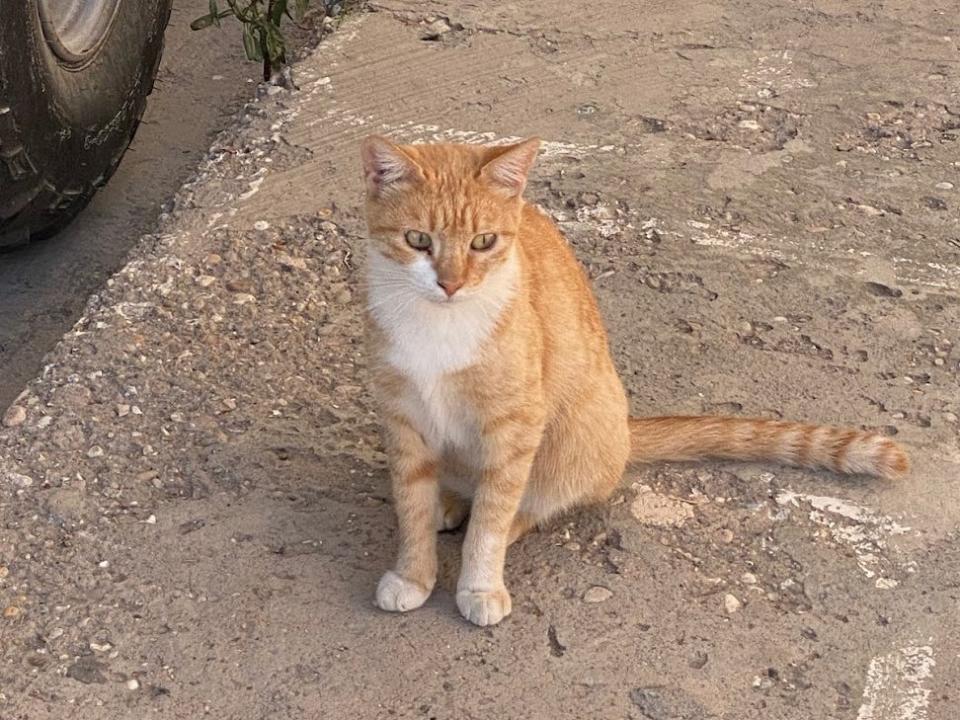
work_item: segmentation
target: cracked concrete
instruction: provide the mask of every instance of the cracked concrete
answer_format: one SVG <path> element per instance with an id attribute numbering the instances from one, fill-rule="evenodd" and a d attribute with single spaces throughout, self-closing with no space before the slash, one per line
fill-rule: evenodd
<path id="1" fill-rule="evenodd" d="M 220 138 L 155 235 L 145 238 L 17 401 L 0 436 L 0 715 L 5 718 L 90 718 L 509 717 L 939 720 L 954 716 L 960 679 L 958 484 L 960 476 L 960 342 L 958 25 L 954 14 L 920 3 L 649 2 L 567 5 L 540 1 L 486 5 L 383 1 L 349 20 L 296 69 L 300 91 L 269 90 Z M 370 131 L 402 139 L 498 142 L 535 132 L 547 141 L 528 194 L 557 219 L 593 279 L 635 414 L 713 412 L 784 417 L 879 428 L 908 446 L 915 468 L 906 483 L 894 484 L 774 467 L 722 464 L 634 468 L 611 503 L 564 518 L 512 548 L 507 566 L 515 613 L 496 629 L 478 630 L 460 620 L 452 599 L 459 535 L 441 538 L 441 585 L 424 608 L 404 617 L 380 613 L 370 605 L 375 580 L 392 559 L 394 525 L 374 407 L 365 387 L 360 304 L 364 249 L 357 144 Z"/>

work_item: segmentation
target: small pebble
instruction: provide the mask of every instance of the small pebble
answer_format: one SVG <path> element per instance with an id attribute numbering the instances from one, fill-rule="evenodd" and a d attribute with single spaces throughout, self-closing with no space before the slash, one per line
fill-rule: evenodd
<path id="1" fill-rule="evenodd" d="M 9 571 L 8 567 L 0 565 L 0 580 L 4 579 L 9 575 Z"/>
<path id="2" fill-rule="evenodd" d="M 761 128 L 760 124 L 756 121 L 751 119 L 743 119 L 738 124 L 739 127 L 752 130 L 760 130 Z"/>
<path id="3" fill-rule="evenodd" d="M 733 614 L 740 610 L 742 604 L 738 598 L 732 594 L 727 593 L 723 599 L 723 604 L 725 611 L 729 614 Z"/>
<path id="4" fill-rule="evenodd" d="M 4 480 L 18 487 L 23 488 L 31 486 L 34 481 L 32 477 L 18 473 L 12 472 L 5 475 Z"/>
<path id="5" fill-rule="evenodd" d="M 119 404 L 116 409 L 116 413 L 118 417 L 124 417 L 129 415 L 131 409 L 129 405 L 125 404 Z"/>
<path id="6" fill-rule="evenodd" d="M 94 445 L 88 450 L 87 455 L 90 458 L 94 458 L 103 456 L 104 452 L 103 448 L 97 445 Z"/>
<path id="7" fill-rule="evenodd" d="M 53 420 L 52 416 L 44 415 L 39 418 L 36 423 L 34 427 L 38 430 L 42 430 L 46 428 L 51 424 Z"/>
<path id="8" fill-rule="evenodd" d="M 21 425 L 25 421 L 27 414 L 24 407 L 17 405 L 12 405 L 7 410 L 3 417 L 3 425 L 7 427 L 13 427 Z"/>
<path id="9" fill-rule="evenodd" d="M 103 560 L 98 563 L 98 567 L 102 568 L 106 568 L 109 567 L 109 563 L 110 564 L 108 560 Z"/>
<path id="10" fill-rule="evenodd" d="M 601 603 L 611 598 L 614 594 L 608 588 L 600 586 L 593 586 L 586 591 L 583 596 L 583 601 L 587 603 Z"/>
<path id="11" fill-rule="evenodd" d="M 757 579 L 755 575 L 749 572 L 746 572 L 741 575 L 741 581 L 746 584 L 752 585 L 757 583 Z"/>
<path id="12" fill-rule="evenodd" d="M 938 182 L 935 186 L 936 189 L 941 190 L 950 190 L 954 188 L 954 186 L 951 182 L 943 181 L 942 182 Z"/>
<path id="13" fill-rule="evenodd" d="M 268 222 L 263 220 L 259 220 L 254 223 L 253 226 L 255 230 L 262 231 L 268 230 L 270 226 Z"/>
<path id="14" fill-rule="evenodd" d="M 146 470 L 139 473 L 135 476 L 135 480 L 139 483 L 151 481 L 159 475 L 158 471 L 153 469 L 149 469 L 151 470 Z"/>
<path id="15" fill-rule="evenodd" d="M 232 278 L 234 279 L 227 280 L 225 284 L 226 289 L 232 292 L 249 294 L 253 287 L 251 280 L 247 278 Z"/>
<path id="16" fill-rule="evenodd" d="M 213 284 L 216 280 L 216 276 L 208 275 L 204 274 L 199 276 L 196 281 L 201 287 L 206 288 Z"/>
<path id="17" fill-rule="evenodd" d="M 278 257 L 278 263 L 284 268 L 289 269 L 306 270 L 307 268 L 306 259 L 299 257 L 293 257 L 285 253 L 281 253 Z"/>
<path id="18" fill-rule="evenodd" d="M 22 613 L 19 607 L 11 605 L 6 607 L 3 612 L 3 617 L 9 619 L 13 619 L 18 617 Z"/>
<path id="19" fill-rule="evenodd" d="M 157 519 L 155 515 L 151 514 L 146 518 L 145 523 L 153 525 L 157 523 Z"/>
<path id="20" fill-rule="evenodd" d="M 884 210 L 875 207 L 867 204 L 859 204 L 855 206 L 863 212 L 869 216 L 882 216 L 886 214 Z"/>
<path id="21" fill-rule="evenodd" d="M 133 678 L 127 680 L 125 684 L 127 689 L 133 691 L 139 689 L 140 685 L 137 679 Z"/>

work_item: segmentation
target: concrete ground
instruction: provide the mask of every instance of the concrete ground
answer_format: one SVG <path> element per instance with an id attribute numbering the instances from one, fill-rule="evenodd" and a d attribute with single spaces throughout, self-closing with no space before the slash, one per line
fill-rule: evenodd
<path id="1" fill-rule="evenodd" d="M 794 3 L 781 0 L 471 4 L 390 0 L 354 16 L 296 68 L 300 90 L 265 89 L 237 126 L 223 133 L 171 212 L 99 293 L 7 414 L 0 449 L 0 714 L 7 718 L 529 718 L 949 720 L 960 705 L 960 221 L 960 24 L 948 6 L 915 0 Z M 495 629 L 477 629 L 460 619 L 452 598 L 460 536 L 441 538 L 441 585 L 423 608 L 403 617 L 379 612 L 371 604 L 375 581 L 392 560 L 395 530 L 374 409 L 365 385 L 360 286 L 364 252 L 357 142 L 371 131 L 411 140 L 495 141 L 537 133 L 546 141 L 528 195 L 554 215 L 592 275 L 636 414 L 707 412 L 784 417 L 879 428 L 908 446 L 915 469 L 899 484 L 775 467 L 723 464 L 634 468 L 611 504 L 567 517 L 513 547 L 507 560 L 515 613 Z"/>

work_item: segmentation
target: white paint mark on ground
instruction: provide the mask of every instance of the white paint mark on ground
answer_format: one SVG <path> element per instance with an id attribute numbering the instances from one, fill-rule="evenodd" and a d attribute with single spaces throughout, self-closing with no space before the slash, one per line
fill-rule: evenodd
<path id="1" fill-rule="evenodd" d="M 262 175 L 258 178 L 252 180 L 248 183 L 249 189 L 238 196 L 238 199 L 242 201 L 251 197 L 259 191 L 260 187 L 266 177 Z"/>
<path id="2" fill-rule="evenodd" d="M 810 505 L 809 519 L 828 529 L 834 541 L 850 546 L 854 551 L 859 568 L 867 578 L 874 579 L 876 588 L 889 590 L 898 584 L 897 580 L 885 575 L 881 560 L 886 549 L 888 537 L 907 533 L 910 529 L 871 509 L 853 504 L 841 499 L 824 496 L 809 495 L 785 489 L 776 496 L 778 505 L 800 507 L 801 503 Z M 905 571 L 910 572 L 910 566 L 904 566 Z"/>
<path id="3" fill-rule="evenodd" d="M 930 691 L 924 684 L 932 675 L 935 664 L 932 646 L 927 645 L 911 645 L 872 659 L 868 668 L 862 703 L 856 720 L 926 720 Z"/>
<path id="4" fill-rule="evenodd" d="M 695 245 L 728 248 L 749 254 L 812 267 L 835 268 L 837 261 L 843 261 L 847 259 L 833 247 L 813 242 L 810 238 L 804 240 L 762 236 L 722 229 L 711 229 L 709 224 L 690 220 L 688 224 L 692 231 L 690 239 Z M 900 257 L 892 257 L 891 261 L 898 266 L 898 281 L 904 284 L 955 290 L 960 282 L 960 265 L 926 262 Z M 845 252 L 852 262 L 872 254 L 849 247 Z M 816 251 L 816 255 L 811 255 L 811 250 Z"/>
<path id="5" fill-rule="evenodd" d="M 504 145 L 519 142 L 526 138 L 515 136 L 498 136 L 495 132 L 484 131 L 462 130 L 441 127 L 436 125 L 417 124 L 411 123 L 396 125 L 383 125 L 382 129 L 385 134 L 391 135 L 406 136 L 405 141 L 416 143 L 421 142 L 450 142 L 470 144 Z M 616 151 L 620 146 L 610 144 L 600 145 L 541 140 L 540 156 L 547 158 L 565 155 L 579 157 L 595 153 L 608 153 Z"/>
<path id="6" fill-rule="evenodd" d="M 602 237 L 607 238 L 621 234 L 625 230 L 634 228 L 633 224 L 629 222 L 627 213 L 619 208 L 615 208 L 602 204 L 579 207 L 574 214 L 563 211 L 555 211 L 547 210 L 541 207 L 541 211 L 550 216 L 562 227 L 565 232 L 596 232 Z"/>

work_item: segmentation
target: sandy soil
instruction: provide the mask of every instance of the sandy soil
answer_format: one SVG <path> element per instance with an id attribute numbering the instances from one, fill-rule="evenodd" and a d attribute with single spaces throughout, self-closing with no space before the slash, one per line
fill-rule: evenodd
<path id="1" fill-rule="evenodd" d="M 382 2 L 349 20 L 297 68 L 298 91 L 266 87 L 238 124 L 224 132 L 160 226 L 98 294 L 9 412 L 0 439 L 0 714 L 6 718 L 530 718 L 946 720 L 955 717 L 960 683 L 960 500 L 960 222 L 960 113 L 957 15 L 922 2 L 597 2 L 580 5 L 533 0 L 525 3 Z M 915 471 L 902 485 L 772 467 L 720 464 L 634 468 L 610 504 L 571 515 L 514 546 L 507 561 L 515 613 L 497 628 L 480 630 L 460 619 L 450 593 L 458 568 L 458 534 L 441 538 L 442 583 L 425 607 L 402 617 L 372 607 L 374 582 L 392 560 L 394 529 L 376 417 L 365 383 L 360 304 L 364 248 L 357 143 L 368 132 L 387 132 L 402 140 L 495 141 L 536 132 L 546 143 L 528 194 L 557 218 L 594 280 L 635 412 L 761 414 L 878 428 L 910 447 Z"/>

